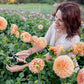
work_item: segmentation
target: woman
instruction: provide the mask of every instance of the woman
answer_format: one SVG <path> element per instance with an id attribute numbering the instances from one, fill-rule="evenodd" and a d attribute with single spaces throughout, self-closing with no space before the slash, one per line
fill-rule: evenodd
<path id="1" fill-rule="evenodd" d="M 67 1 L 69 2 L 63 2 L 59 4 L 56 10 L 57 11 L 52 14 L 55 18 L 55 20 L 48 30 L 45 36 L 46 42 L 47 40 L 47 45 L 55 46 L 57 45 L 61 45 L 67 50 L 74 44 L 80 41 L 80 34 L 81 18 L 81 14 L 78 4 L 72 1 Z M 38 52 L 44 49 L 41 49 L 37 46 L 34 47 L 27 50 L 26 50 L 16 53 L 20 56 L 18 57 L 24 60 L 29 56 L 36 52 Z M 47 53 L 46 55 L 46 59 L 50 59 L 49 60 L 53 58 Z M 7 69 L 10 71 L 14 72 L 14 69 L 13 71 L 10 69 L 12 68 L 7 65 Z M 18 69 L 15 71 L 19 71 L 24 69 L 24 67 L 20 67 L 22 68 L 19 70 Z M 13 65 L 12 69 L 15 68 Z"/>

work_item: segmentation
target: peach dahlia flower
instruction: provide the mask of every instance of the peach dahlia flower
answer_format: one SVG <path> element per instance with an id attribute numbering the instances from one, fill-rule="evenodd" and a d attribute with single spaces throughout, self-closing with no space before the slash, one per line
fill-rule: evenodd
<path id="1" fill-rule="evenodd" d="M 71 49 L 74 51 L 72 53 L 75 55 L 79 54 L 78 53 L 77 49 L 77 45 L 75 44 L 74 43 L 71 47 Z"/>
<path id="2" fill-rule="evenodd" d="M 42 49 L 46 47 L 47 45 L 46 39 L 43 37 L 41 37 L 37 39 L 36 44 L 38 47 L 42 48 Z"/>
<path id="3" fill-rule="evenodd" d="M 84 42 L 79 42 L 78 44 L 77 42 L 77 47 L 78 45 L 77 49 L 79 53 L 77 53 L 81 56 L 84 56 Z"/>
<path id="4" fill-rule="evenodd" d="M 37 36 L 32 36 L 32 41 L 31 42 L 34 47 L 36 44 L 36 40 L 37 42 L 38 38 Z"/>
<path id="5" fill-rule="evenodd" d="M 22 32 L 21 30 L 21 34 L 27 32 L 23 30 Z"/>
<path id="6" fill-rule="evenodd" d="M 41 31 L 43 29 L 43 25 L 38 25 L 38 27 Z"/>
<path id="7" fill-rule="evenodd" d="M 27 18 L 23 17 L 25 16 L 21 16 L 19 17 L 25 21 L 27 21 Z"/>
<path id="8" fill-rule="evenodd" d="M 59 77 L 64 78 L 69 77 L 74 71 L 74 66 L 73 62 L 70 58 L 70 57 L 66 55 L 62 55 L 58 57 L 57 57 L 54 63 L 53 68 L 54 71 Z"/>
<path id="9" fill-rule="evenodd" d="M 84 42 L 81 42 L 77 43 L 73 45 L 72 45 L 71 49 L 74 51 L 72 53 L 76 55 L 79 54 L 79 56 L 84 56 Z"/>
<path id="10" fill-rule="evenodd" d="M 0 30 L 5 30 L 7 26 L 7 22 L 5 18 L 4 17 L 0 17 Z"/>
<path id="11" fill-rule="evenodd" d="M 32 71 L 30 72 L 38 73 L 44 68 L 44 64 L 45 65 L 43 60 L 39 58 L 36 58 L 32 60 L 29 64 L 29 69 Z"/>
<path id="12" fill-rule="evenodd" d="M 11 33 L 14 34 L 15 34 L 18 29 L 18 26 L 16 24 L 12 24 L 11 27 Z"/>
<path id="13" fill-rule="evenodd" d="M 84 84 L 84 68 L 80 69 L 80 71 L 78 73 L 77 80 L 77 84 Z"/>
<path id="14" fill-rule="evenodd" d="M 21 40 L 24 42 L 31 42 L 32 38 L 31 34 L 27 33 L 29 32 L 25 32 L 21 34 Z"/>
<path id="15" fill-rule="evenodd" d="M 19 38 L 19 32 L 17 30 L 15 34 L 16 38 Z"/>
<path id="16" fill-rule="evenodd" d="M 50 47 L 49 50 L 53 50 L 55 55 L 57 56 L 63 53 L 65 53 L 65 49 L 62 47 L 64 46 L 58 45 L 54 47 Z"/>
<path id="17" fill-rule="evenodd" d="M 41 14 L 38 12 L 35 14 L 38 16 Z"/>
<path id="18" fill-rule="evenodd" d="M 83 49 L 84 47 L 84 42 L 80 42 L 78 43 L 77 44 L 77 45 L 82 47 Z"/>

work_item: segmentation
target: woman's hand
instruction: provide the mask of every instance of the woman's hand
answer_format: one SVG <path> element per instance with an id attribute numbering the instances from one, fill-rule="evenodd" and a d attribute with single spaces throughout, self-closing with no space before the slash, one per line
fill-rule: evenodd
<path id="1" fill-rule="evenodd" d="M 23 50 L 23 51 L 16 53 L 16 55 L 20 55 L 18 56 L 20 59 L 22 59 L 22 60 L 17 59 L 17 61 L 19 61 L 19 62 L 25 62 L 26 58 L 29 57 L 31 55 L 31 50 L 29 49 L 29 50 Z M 24 60 L 22 61 L 22 60 Z"/>
<path id="2" fill-rule="evenodd" d="M 20 66 L 19 65 L 11 66 L 11 67 L 7 65 L 6 64 L 6 69 L 10 71 L 11 72 L 17 72 L 22 70 Z"/>
<path id="3" fill-rule="evenodd" d="M 48 52 L 45 56 L 47 57 L 42 60 L 52 60 L 52 56 L 48 55 L 50 54 Z"/>
<path id="4" fill-rule="evenodd" d="M 28 62 L 27 64 L 19 66 L 20 65 L 11 66 L 11 67 L 7 65 L 6 64 L 6 69 L 10 71 L 11 72 L 15 72 L 22 71 L 24 68 L 29 66 Z"/>
<path id="5" fill-rule="evenodd" d="M 46 56 L 46 60 L 51 60 L 52 58 L 52 56 L 48 55 Z"/>

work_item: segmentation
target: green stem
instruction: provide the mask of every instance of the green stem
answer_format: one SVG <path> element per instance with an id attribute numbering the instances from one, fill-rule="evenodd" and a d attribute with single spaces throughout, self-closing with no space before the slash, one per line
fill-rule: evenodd
<path id="1" fill-rule="evenodd" d="M 64 79 L 60 78 L 61 82 L 61 84 L 65 84 L 66 83 L 66 79 Z"/>
<path id="2" fill-rule="evenodd" d="M 41 72 L 38 73 L 39 84 L 40 84 L 41 80 Z"/>
<path id="3" fill-rule="evenodd" d="M 39 83 L 40 84 L 41 79 L 41 75 L 39 71 L 38 75 Z"/>

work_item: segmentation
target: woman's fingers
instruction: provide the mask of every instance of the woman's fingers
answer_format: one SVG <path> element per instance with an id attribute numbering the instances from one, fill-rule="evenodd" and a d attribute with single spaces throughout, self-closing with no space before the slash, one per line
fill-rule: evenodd
<path id="1" fill-rule="evenodd" d="M 19 55 L 19 58 L 25 60 L 27 57 L 28 56 Z"/>
<path id="2" fill-rule="evenodd" d="M 17 57 L 17 61 L 27 63 L 25 60 L 25 58 L 22 59 L 18 58 Z"/>
<path id="3" fill-rule="evenodd" d="M 12 68 L 7 65 L 9 64 L 6 64 L 6 69 L 10 71 L 11 69 Z"/>
<path id="4" fill-rule="evenodd" d="M 28 57 L 29 53 L 25 52 L 20 52 L 15 54 L 16 55 L 27 55 Z"/>
<path id="5" fill-rule="evenodd" d="M 7 63 L 6 65 L 6 69 L 10 71 L 11 72 L 17 72 L 20 67 L 20 66 L 17 65 L 9 67 Z"/>
<path id="6" fill-rule="evenodd" d="M 23 59 L 17 59 L 17 62 L 24 62 L 25 64 L 25 60 Z"/>
<path id="7" fill-rule="evenodd" d="M 21 54 L 18 58 L 17 56 L 17 62 L 21 62 L 28 63 L 24 60 L 26 60 L 27 56 L 22 56 Z"/>
<path id="8" fill-rule="evenodd" d="M 22 51 L 15 54 L 18 55 L 19 60 L 18 58 L 17 61 L 18 62 L 22 62 L 26 63 L 25 59 L 29 56 L 29 51 L 27 50 Z"/>
<path id="9" fill-rule="evenodd" d="M 47 55 L 46 58 L 47 60 L 51 60 L 52 58 L 52 56 Z"/>

